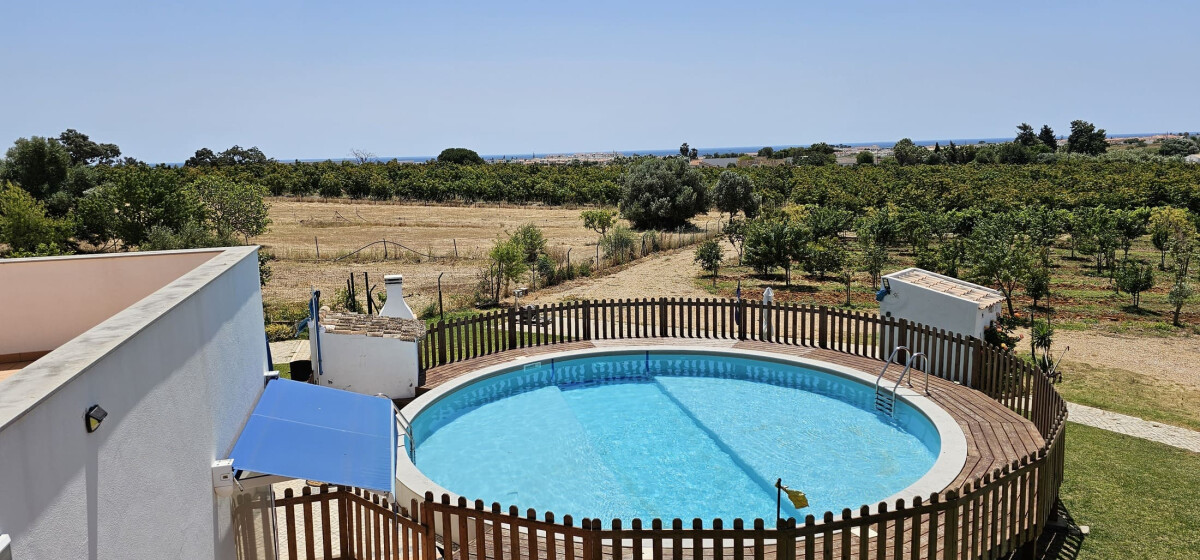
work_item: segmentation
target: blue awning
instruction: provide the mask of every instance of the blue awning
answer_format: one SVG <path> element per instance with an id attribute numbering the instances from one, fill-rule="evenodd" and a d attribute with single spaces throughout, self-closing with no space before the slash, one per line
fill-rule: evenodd
<path id="1" fill-rule="evenodd" d="M 387 399 L 278 378 L 268 383 L 230 455 L 235 470 L 304 479 L 393 493 L 398 436 L 392 402 Z"/>

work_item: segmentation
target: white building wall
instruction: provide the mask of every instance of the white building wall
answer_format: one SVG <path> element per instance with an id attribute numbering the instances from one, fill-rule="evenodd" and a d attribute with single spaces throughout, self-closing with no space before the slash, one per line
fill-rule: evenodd
<path id="1" fill-rule="evenodd" d="M 252 247 L 227 250 L 158 291 L 69 342 L 0 385 L 0 533 L 11 534 L 13 557 L 22 560 L 74 558 L 108 559 L 235 558 L 228 498 L 217 498 L 211 488 L 211 462 L 226 457 L 263 388 L 266 357 L 257 261 Z M 86 433 L 82 414 L 92 404 L 100 404 L 109 414 L 96 433 Z M 13 410 L 39 391 L 46 393 L 26 413 L 14 415 Z"/>
<path id="2" fill-rule="evenodd" d="M 382 393 L 393 399 L 414 397 L 418 379 L 418 346 L 416 342 L 384 337 L 376 337 L 357 334 L 336 334 L 320 332 L 320 374 L 317 381 L 323 386 L 372 395 Z M 310 351 L 314 361 L 318 359 L 317 350 L 313 347 Z"/>
<path id="3" fill-rule="evenodd" d="M 890 279 L 891 292 L 880 301 L 880 314 L 886 316 L 892 316 L 931 327 L 982 339 L 984 330 L 989 323 L 999 315 L 1001 304 L 997 303 L 982 309 L 974 302 L 894 279 Z"/>

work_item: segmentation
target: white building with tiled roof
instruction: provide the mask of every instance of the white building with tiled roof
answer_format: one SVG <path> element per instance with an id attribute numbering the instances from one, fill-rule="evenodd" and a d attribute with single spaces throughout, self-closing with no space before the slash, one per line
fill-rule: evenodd
<path id="1" fill-rule="evenodd" d="M 917 268 L 908 268 L 883 277 L 883 285 L 879 299 L 881 315 L 895 317 L 954 333 L 981 338 L 986 327 L 1001 314 L 1004 297 L 1001 292 L 987 287 Z"/>

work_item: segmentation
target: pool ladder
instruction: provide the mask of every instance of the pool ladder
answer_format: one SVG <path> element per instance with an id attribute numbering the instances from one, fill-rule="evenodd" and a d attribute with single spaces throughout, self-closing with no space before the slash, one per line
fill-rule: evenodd
<path id="1" fill-rule="evenodd" d="M 886 414 L 890 417 L 894 417 L 894 409 L 896 393 L 901 383 L 908 377 L 908 386 L 912 388 L 912 381 L 909 372 L 919 357 L 923 361 L 925 377 L 925 395 L 929 394 L 928 358 L 924 352 L 913 353 L 905 346 L 897 346 L 890 355 L 875 382 L 875 396 L 874 403 L 877 410 Z M 894 363 L 899 364 L 896 360 L 897 356 L 902 350 L 909 354 L 901 374 L 894 386 L 889 391 L 882 383 L 884 375 L 889 367 Z"/>

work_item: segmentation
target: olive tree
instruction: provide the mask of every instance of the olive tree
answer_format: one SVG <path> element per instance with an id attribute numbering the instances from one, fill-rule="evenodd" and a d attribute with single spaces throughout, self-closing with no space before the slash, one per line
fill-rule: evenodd
<path id="1" fill-rule="evenodd" d="M 622 178 L 623 195 L 620 208 L 623 216 L 639 229 L 672 229 L 688 225 L 690 219 L 696 215 L 707 211 L 709 207 L 709 193 L 702 176 L 696 169 L 692 169 L 685 158 L 644 158 L 629 166 Z"/>
<path id="2" fill-rule="evenodd" d="M 756 215 L 761 204 L 761 199 L 754 191 L 754 183 L 749 177 L 741 173 L 727 170 L 721 173 L 714 189 L 713 196 L 717 209 L 734 217 L 740 210 L 750 219 Z"/>

